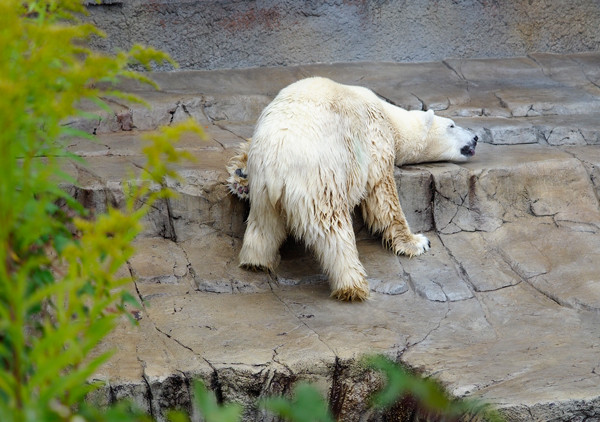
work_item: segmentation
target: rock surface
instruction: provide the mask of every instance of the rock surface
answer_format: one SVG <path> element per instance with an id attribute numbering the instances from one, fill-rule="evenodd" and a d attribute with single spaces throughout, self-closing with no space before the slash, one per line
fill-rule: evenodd
<path id="1" fill-rule="evenodd" d="M 246 420 L 273 420 L 255 407 L 256 399 L 269 393 L 289 393 L 292 383 L 303 379 L 319 385 L 339 420 L 352 421 L 364 416 L 367 397 L 382 381 L 359 365 L 362 354 L 383 353 L 442 381 L 454 395 L 474 395 L 495 403 L 511 421 L 600 420 L 600 204 L 600 54 L 558 56 L 541 54 L 517 59 L 456 61 L 415 64 L 370 63 L 154 74 L 163 90 L 154 93 L 132 83 L 124 88 L 147 99 L 150 109 L 113 104 L 114 113 L 100 113 L 97 121 L 74 120 L 65 123 L 95 133 L 97 142 L 72 141 L 71 150 L 87 159 L 88 165 L 64 163 L 79 185 L 66 187 L 85 205 L 98 211 L 123 202 L 121 181 L 141 165 L 140 133 L 191 115 L 206 127 L 207 141 L 186 137 L 180 145 L 196 157 L 198 161 L 180 166 L 183 181 L 171 184 L 180 196 L 158 205 L 148 218 L 145 232 L 137 241 L 138 252 L 129 262 L 133 291 L 145 302 L 136 328 L 124 323 L 101 347 L 118 349 L 113 359 L 95 375 L 108 383 L 94 398 L 102 403 L 128 396 L 160 420 L 170 407 L 189 408 L 190 379 L 201 376 L 220 398 L 247 404 Z M 426 232 L 433 244 L 430 252 L 412 259 L 392 255 L 356 221 L 358 248 L 373 290 L 371 301 L 354 305 L 330 300 L 326 278 L 304 247 L 289 240 L 282 249 L 282 262 L 274 274 L 246 272 L 236 265 L 248 206 L 226 194 L 224 165 L 239 142 L 250 135 L 258 113 L 283 86 L 308 75 L 330 76 L 341 82 L 365 85 L 396 104 L 409 108 L 432 108 L 479 132 L 483 141 L 473 160 L 465 164 L 433 163 L 396 169 L 401 202 L 413 230 Z M 118 115 L 127 109 L 133 131 L 119 125 Z M 380 420 L 385 416 L 372 414 L 367 420 Z"/>
<path id="2" fill-rule="evenodd" d="M 109 35 L 94 41 L 95 46 L 107 50 L 128 49 L 134 44 L 151 45 L 167 52 L 185 69 L 245 68 L 251 66 L 285 66 L 310 63 L 349 62 L 419 62 L 440 60 L 449 56 L 462 58 L 519 56 L 538 51 L 565 53 L 592 51 L 599 47 L 600 4 L 589 0 L 519 1 L 477 0 L 446 1 L 330 0 L 311 1 L 279 0 L 242 1 L 236 0 L 85 0 L 90 14 L 87 18 Z"/>

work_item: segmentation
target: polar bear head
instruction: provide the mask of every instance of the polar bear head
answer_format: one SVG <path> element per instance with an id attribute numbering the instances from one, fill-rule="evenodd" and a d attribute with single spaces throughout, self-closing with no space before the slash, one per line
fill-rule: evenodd
<path id="1" fill-rule="evenodd" d="M 402 164 L 410 164 L 422 162 L 447 161 L 460 162 L 466 161 L 475 154 L 475 149 L 479 138 L 471 131 L 457 126 L 452 119 L 434 115 L 432 110 L 425 111 L 409 111 L 411 126 L 410 131 L 414 138 L 409 142 L 417 147 L 414 154 L 407 153 L 405 145 L 397 145 L 397 163 L 402 160 Z"/>

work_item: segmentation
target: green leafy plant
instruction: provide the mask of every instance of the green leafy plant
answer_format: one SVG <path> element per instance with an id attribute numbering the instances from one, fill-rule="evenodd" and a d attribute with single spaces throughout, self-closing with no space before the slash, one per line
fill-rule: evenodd
<path id="1" fill-rule="evenodd" d="M 296 422 L 334 422 L 326 402 L 316 388 L 308 384 L 300 383 L 293 388 L 293 397 L 290 399 L 282 397 L 273 397 L 262 400 L 260 406 L 268 410 L 287 421 Z"/>
<path id="2" fill-rule="evenodd" d="M 116 420 L 127 413 L 134 420 L 145 418 L 121 406 L 102 412 L 81 405 L 85 397 L 94 387 L 86 381 L 110 355 L 91 356 L 92 349 L 112 330 L 128 303 L 136 306 L 138 302 L 122 287 L 131 280 L 117 277 L 117 273 L 134 251 L 130 243 L 141 230 L 140 220 L 156 200 L 171 194 L 164 183 L 165 177 L 177 177 L 170 165 L 186 157 L 173 147 L 178 135 L 185 130 L 202 131 L 195 123 L 189 121 L 177 127 L 170 127 L 151 137 L 145 151 L 149 161 L 139 184 L 126 184 L 127 201 L 123 210 L 111 209 L 91 220 L 80 205 L 58 187 L 61 182 L 74 182 L 60 170 L 64 159 L 77 159 L 65 149 L 66 141 L 72 136 L 86 137 L 90 136 L 61 124 L 67 117 L 84 114 L 77 110 L 77 104 L 86 99 L 102 105 L 98 98 L 107 96 L 131 98 L 110 88 L 123 77 L 150 83 L 146 76 L 129 70 L 134 62 L 148 67 L 152 61 L 170 60 L 164 53 L 138 46 L 110 57 L 85 48 L 85 40 L 93 34 L 101 35 L 93 25 L 79 23 L 76 14 L 86 12 L 80 0 L 51 0 L 39 1 L 1 0 L 0 5 L 0 167 L 0 387 L 0 414 L 3 421 L 79 420 L 85 416 L 91 420 Z"/>

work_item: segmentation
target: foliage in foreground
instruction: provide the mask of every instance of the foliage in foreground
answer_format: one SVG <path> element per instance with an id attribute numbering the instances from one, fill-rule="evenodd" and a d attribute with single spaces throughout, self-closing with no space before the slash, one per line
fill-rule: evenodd
<path id="1" fill-rule="evenodd" d="M 274 397 L 268 398 L 262 401 L 261 406 L 285 420 L 293 422 L 333 422 L 327 403 L 316 389 L 312 385 L 302 383 L 295 386 L 293 393 L 293 397 L 290 399 L 282 397 Z"/>
<path id="2" fill-rule="evenodd" d="M 129 70 L 133 63 L 144 65 L 169 58 L 162 53 L 136 46 L 111 58 L 85 48 L 85 39 L 98 32 L 92 25 L 79 23 L 74 14 L 85 11 L 80 0 L 42 1 L 0 0 L 0 170 L 0 351 L 0 413 L 2 421 L 123 420 L 122 415 L 130 415 L 127 420 L 139 418 L 120 405 L 106 411 L 80 406 L 86 396 L 94 387 L 86 381 L 110 355 L 90 353 L 114 327 L 118 318 L 125 313 L 125 304 L 137 305 L 136 300 L 123 287 L 131 279 L 118 277 L 118 271 L 133 253 L 131 242 L 141 229 L 140 220 L 156 200 L 170 194 L 163 184 L 166 176 L 175 176 L 169 165 L 183 157 L 174 147 L 173 140 L 183 130 L 201 131 L 195 123 L 188 122 L 177 128 L 171 127 L 153 136 L 144 151 L 149 159 L 140 184 L 128 187 L 125 207 L 121 210 L 109 209 L 107 213 L 90 220 L 80 205 L 58 187 L 61 183 L 74 181 L 60 170 L 65 159 L 76 159 L 64 147 L 71 137 L 91 137 L 60 123 L 69 117 L 82 114 L 75 106 L 83 100 L 98 101 L 101 96 L 124 96 L 110 88 L 103 90 L 98 86 L 110 86 L 123 77 L 149 82 L 145 76 Z"/>

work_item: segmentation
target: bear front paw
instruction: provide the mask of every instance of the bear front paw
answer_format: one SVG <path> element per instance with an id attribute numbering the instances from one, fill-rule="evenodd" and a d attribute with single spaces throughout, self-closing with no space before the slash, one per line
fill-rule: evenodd
<path id="1" fill-rule="evenodd" d="M 394 246 L 394 252 L 399 255 L 405 255 L 411 257 L 417 256 L 422 254 L 431 248 L 431 244 L 429 240 L 426 236 L 421 234 L 412 235 L 412 238 L 407 242 L 401 242 Z"/>

